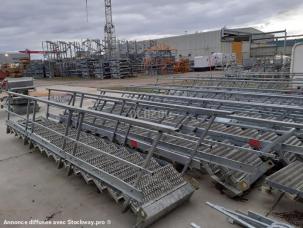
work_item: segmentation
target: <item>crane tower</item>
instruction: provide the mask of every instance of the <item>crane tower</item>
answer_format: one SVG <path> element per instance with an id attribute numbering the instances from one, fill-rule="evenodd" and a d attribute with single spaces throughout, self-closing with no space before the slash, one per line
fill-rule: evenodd
<path id="1" fill-rule="evenodd" d="M 104 31 L 105 53 L 109 58 L 113 57 L 116 47 L 116 46 L 115 27 L 113 23 L 112 16 L 112 7 L 111 0 L 105 0 L 105 24 Z"/>

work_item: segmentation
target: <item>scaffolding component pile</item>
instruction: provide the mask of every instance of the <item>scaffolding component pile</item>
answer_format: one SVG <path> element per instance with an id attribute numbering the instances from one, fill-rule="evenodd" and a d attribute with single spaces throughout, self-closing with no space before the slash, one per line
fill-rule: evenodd
<path id="1" fill-rule="evenodd" d="M 274 120 L 270 118 L 262 118 L 253 113 L 249 116 L 240 115 L 246 107 L 235 112 L 210 108 L 199 108 L 202 106 L 196 104 L 192 98 L 186 97 L 134 92 L 106 90 L 100 90 L 100 95 L 73 91 L 52 89 L 49 94 L 60 92 L 69 96 L 69 104 L 73 103 L 73 99 L 84 97 L 86 103 L 94 103 L 91 109 L 114 114 L 152 122 L 156 124 L 163 124 L 179 128 L 177 133 L 164 136 L 155 152 L 158 156 L 186 166 L 189 159 L 191 168 L 206 169 L 214 180 L 226 188 L 228 194 L 232 196 L 241 195 L 251 187 L 253 183 L 261 177 L 277 163 L 281 161 L 286 164 L 300 158 L 303 144 L 299 136 L 303 125 L 283 120 Z M 86 116 L 83 127 L 87 130 L 105 137 L 113 138 L 121 143 L 126 143 L 131 147 L 137 148 L 143 151 L 150 145 L 150 139 L 154 138 L 155 134 L 147 129 L 133 128 L 99 117 L 98 118 Z M 286 108 L 295 111 L 298 119 L 303 112 L 295 106 L 288 106 L 270 105 L 268 112 L 283 116 Z M 269 106 L 255 103 L 252 108 L 258 113 L 262 109 Z M 67 121 L 67 114 L 60 117 L 54 116 L 62 121 Z M 72 123 L 77 126 L 77 117 Z M 113 96 L 114 92 L 118 94 Z"/>

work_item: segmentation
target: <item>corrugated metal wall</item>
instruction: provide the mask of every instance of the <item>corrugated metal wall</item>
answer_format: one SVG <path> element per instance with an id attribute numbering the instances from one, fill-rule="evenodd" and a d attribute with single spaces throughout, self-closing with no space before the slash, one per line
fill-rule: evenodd
<path id="1" fill-rule="evenodd" d="M 206 56 L 214 52 L 219 52 L 228 54 L 232 54 L 233 52 L 232 46 L 232 42 L 221 41 L 221 30 L 216 30 L 218 31 L 213 31 L 201 33 L 191 34 L 172 37 L 158 39 L 156 40 L 158 43 L 162 43 L 166 44 L 172 48 L 177 49 L 177 54 L 186 57 L 191 55 L 192 59 L 196 56 Z M 256 49 L 251 49 L 250 45 L 250 41 L 242 41 L 242 47 L 240 56 L 242 60 L 241 61 L 245 62 L 249 61 L 250 57 L 257 52 L 263 52 L 259 55 L 267 55 L 272 54 L 272 50 L 266 50 L 263 48 L 262 50 Z M 143 42 L 148 42 L 146 41 L 140 41 Z"/>
<path id="2" fill-rule="evenodd" d="M 221 51 L 222 53 L 231 54 L 232 52 L 232 43 L 230 42 L 221 42 Z"/>
<path id="3" fill-rule="evenodd" d="M 164 43 L 170 46 L 170 47 L 178 50 L 178 55 L 186 56 L 191 55 L 192 57 L 199 56 L 205 56 L 210 54 L 213 52 L 218 52 L 231 53 L 231 43 L 221 43 L 221 31 L 219 30 L 217 31 L 213 31 L 209 32 L 192 34 L 173 37 L 158 39 L 157 41 L 160 43 Z"/>

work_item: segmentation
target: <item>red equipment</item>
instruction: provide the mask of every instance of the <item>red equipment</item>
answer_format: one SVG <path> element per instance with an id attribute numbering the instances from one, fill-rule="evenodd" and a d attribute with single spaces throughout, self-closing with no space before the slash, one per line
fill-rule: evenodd
<path id="1" fill-rule="evenodd" d="M 23 51 L 19 51 L 19 53 L 28 54 L 29 55 L 29 59 L 31 59 L 31 54 L 42 54 L 43 55 L 49 53 L 45 51 L 35 51 L 27 49 Z"/>
<path id="2" fill-rule="evenodd" d="M 0 80 L 2 80 L 8 76 L 8 74 L 7 73 L 0 70 Z"/>

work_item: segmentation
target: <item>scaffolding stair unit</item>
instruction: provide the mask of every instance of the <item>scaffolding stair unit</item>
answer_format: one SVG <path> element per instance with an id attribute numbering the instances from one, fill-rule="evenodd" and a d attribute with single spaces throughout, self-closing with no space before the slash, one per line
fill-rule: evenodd
<path id="1" fill-rule="evenodd" d="M 145 90 L 150 91 L 154 93 L 159 93 L 169 95 L 185 96 L 192 97 L 214 99 L 229 100 L 234 101 L 255 102 L 267 104 L 289 105 L 293 105 L 302 106 L 303 104 L 303 96 L 301 95 L 282 94 L 270 93 L 253 92 L 235 91 L 226 91 L 215 89 L 206 89 L 194 87 L 190 88 L 185 88 L 177 86 L 145 86 L 143 87 L 134 87 L 136 91 L 136 89 L 141 90 Z"/>
<path id="2" fill-rule="evenodd" d="M 267 103 L 248 101 L 221 99 L 207 98 L 193 97 L 177 95 L 171 95 L 155 93 L 124 91 L 115 90 L 99 89 L 100 93 L 116 94 L 120 94 L 127 97 L 136 99 L 154 101 L 159 101 L 176 104 L 189 105 L 199 107 L 222 110 L 223 111 L 232 111 L 237 115 L 242 116 L 245 120 L 245 117 L 258 118 L 281 121 L 302 123 L 303 118 L 303 107 L 299 105 L 272 104 L 271 102 Z"/>
<path id="3" fill-rule="evenodd" d="M 172 84 L 177 84 L 191 86 L 205 86 L 224 87 L 247 88 L 270 89 L 275 90 L 275 89 L 279 90 L 292 89 L 296 88 L 298 89 L 302 88 L 303 82 L 302 80 L 289 78 L 285 79 L 261 78 L 246 77 L 240 78 L 216 77 L 217 76 L 211 77 L 181 77 L 170 77 Z"/>
<path id="4" fill-rule="evenodd" d="M 74 103 L 74 97 L 85 99 L 91 99 L 95 102 L 92 109 L 149 121 L 178 127 L 180 132 L 165 137 L 160 142 L 156 154 L 171 161 L 186 165 L 188 156 L 195 154 L 189 166 L 196 168 L 205 168 L 215 180 L 227 189 L 232 196 L 240 195 L 245 191 L 249 189 L 251 185 L 273 167 L 276 156 L 273 152 L 278 145 L 283 145 L 278 154 L 285 163 L 292 161 L 301 155 L 302 142 L 296 138 L 296 131 L 292 128 L 303 128 L 300 124 L 277 121 L 264 120 L 255 118 L 245 118 L 235 115 L 229 111 L 200 108 L 192 106 L 178 105 L 165 102 L 159 102 L 123 97 L 105 95 L 103 90 L 100 95 L 64 90 L 49 90 L 65 94 L 69 94 L 69 104 Z M 118 125 L 114 122 L 98 118 L 91 118 L 87 117 L 84 122 L 85 129 L 103 136 L 111 137 L 115 136 L 117 141 L 129 138 L 128 142 L 130 146 L 145 150 L 145 145 L 149 143 L 149 139 L 155 137 L 152 132 L 145 129 L 130 129 L 125 126 Z M 196 151 L 195 145 L 203 136 L 203 141 Z M 67 116 L 63 115 L 60 120 L 66 121 Z M 76 119 L 74 125 L 78 124 Z"/>
<path id="5" fill-rule="evenodd" d="M 277 172 L 266 178 L 266 184 L 270 186 L 270 187 L 292 195 L 296 198 L 303 198 L 303 162 L 301 161 L 296 161 L 291 163 L 282 169 Z"/>
<path id="6" fill-rule="evenodd" d="M 7 133 L 13 133 L 17 136 L 23 138 L 25 144 L 29 144 L 31 148 L 36 148 L 56 160 L 59 168 L 65 167 L 69 175 L 73 173 L 81 175 L 87 182 L 94 183 L 100 191 L 107 190 L 114 199 L 118 202 L 123 202 L 124 211 L 129 208 L 136 214 L 137 218 L 136 227 L 144 227 L 148 226 L 170 211 L 190 198 L 194 191 L 191 185 L 184 180 L 181 174 L 176 171 L 171 164 L 154 158 L 153 155 L 158 144 L 162 137 L 166 134 L 171 134 L 179 129 L 173 127 L 141 120 L 137 120 L 113 114 L 96 111 L 39 98 L 8 92 L 9 98 L 7 111 L 8 115 L 7 124 Z M 120 124 L 123 123 L 131 127 L 136 127 L 152 129 L 156 135 L 155 139 L 151 140 L 149 147 L 146 150 L 146 154 L 142 155 L 136 151 L 126 147 L 106 138 L 98 137 L 83 130 L 83 121 L 87 115 L 106 118 L 115 121 Z M 25 117 L 17 114 L 13 112 L 10 105 L 10 100 L 14 97 L 21 97 L 28 100 L 28 107 L 32 104 L 36 107 L 40 103 L 46 105 L 46 113 L 42 116 L 36 116 L 36 112 L 31 113 L 29 109 Z M 65 123 L 61 123 L 52 119 L 49 114 L 51 110 L 55 112 L 63 110 L 68 115 L 68 119 Z M 73 127 L 72 121 L 76 115 L 78 119 L 77 126 Z"/>

